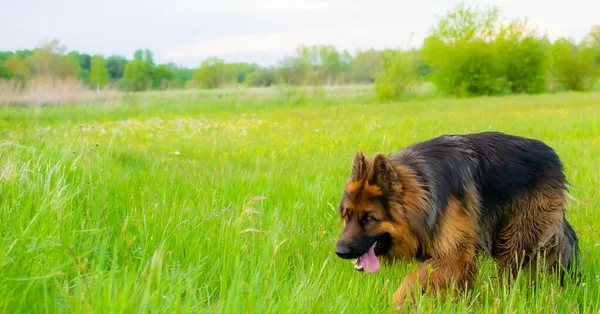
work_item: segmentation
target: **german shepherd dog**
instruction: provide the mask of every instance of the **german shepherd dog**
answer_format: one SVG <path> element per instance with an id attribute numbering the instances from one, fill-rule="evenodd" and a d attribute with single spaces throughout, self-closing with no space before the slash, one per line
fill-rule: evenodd
<path id="1" fill-rule="evenodd" d="M 394 294 L 394 304 L 400 310 L 408 295 L 414 300 L 416 293 L 423 293 L 432 288 L 434 292 L 448 291 L 451 285 L 459 289 L 470 288 L 477 273 L 476 259 L 479 254 L 487 255 L 498 263 L 499 277 L 507 272 L 513 280 L 520 268 L 545 270 L 552 272 L 558 270 L 572 270 L 579 262 L 578 238 L 565 217 L 565 202 L 567 194 L 567 184 L 561 161 L 553 149 L 540 141 L 497 132 L 485 132 L 465 135 L 445 135 L 412 145 L 394 155 L 379 153 L 368 161 L 359 150 L 354 159 L 350 177 L 346 184 L 338 211 L 344 227 L 334 251 L 342 259 L 355 259 L 354 266 L 357 270 L 372 273 L 379 271 L 381 261 L 388 264 L 393 261 L 415 259 L 421 262 L 415 271 L 408 274 Z M 543 268 L 537 263 L 544 260 Z"/>

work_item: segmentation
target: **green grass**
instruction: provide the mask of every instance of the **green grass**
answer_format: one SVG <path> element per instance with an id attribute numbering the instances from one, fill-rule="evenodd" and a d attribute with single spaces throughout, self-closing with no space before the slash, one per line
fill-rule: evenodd
<path id="1" fill-rule="evenodd" d="M 293 105 L 279 100 L 179 100 L 175 97 L 148 104 L 122 104 L 118 106 L 54 108 L 5 108 L 0 111 L 0 293 L 0 313 L 163 313 L 182 312 L 205 313 L 221 312 L 234 313 L 388 313 L 392 294 L 414 263 L 383 268 L 374 276 L 355 272 L 350 262 L 336 258 L 333 249 L 341 228 L 335 209 L 357 148 L 370 155 L 379 151 L 390 152 L 414 142 L 442 134 L 497 130 L 541 139 L 555 148 L 563 159 L 570 182 L 579 188 L 571 192 L 582 203 L 570 202 L 568 217 L 580 237 L 584 271 L 583 285 L 558 288 L 556 279 L 543 277 L 535 290 L 522 283 L 511 288 L 495 285 L 495 265 L 482 258 L 474 292 L 452 304 L 427 297 L 419 299 L 419 313 L 597 313 L 600 306 L 600 222 L 598 218 L 600 154 L 600 93 L 567 94 L 392 103 L 367 102 L 350 99 L 302 101 Z"/>

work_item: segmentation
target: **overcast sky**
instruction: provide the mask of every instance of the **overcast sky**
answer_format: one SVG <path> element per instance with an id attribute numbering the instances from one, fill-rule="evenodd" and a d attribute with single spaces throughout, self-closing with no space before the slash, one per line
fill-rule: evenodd
<path id="1" fill-rule="evenodd" d="M 131 58 L 136 48 L 150 48 L 154 53 L 156 62 L 173 62 L 188 66 L 196 66 L 206 57 L 215 55 L 230 61 L 246 61 L 272 65 L 283 56 L 292 53 L 298 44 L 332 44 L 341 49 L 348 49 L 352 53 L 357 49 L 394 47 L 411 45 L 420 45 L 430 26 L 459 1 L 433 0 L 410 1 L 402 0 L 162 0 L 51 0 L 2 0 L 0 7 L 0 50 L 11 50 L 36 47 L 46 39 L 58 39 L 70 50 L 106 55 L 118 54 Z M 464 2 L 468 5 L 497 5 L 505 17 L 528 17 L 531 25 L 539 26 L 552 37 L 569 36 L 579 41 L 593 24 L 600 24 L 600 1 L 584 0 L 555 1 L 552 5 L 548 0 L 473 0 Z"/>

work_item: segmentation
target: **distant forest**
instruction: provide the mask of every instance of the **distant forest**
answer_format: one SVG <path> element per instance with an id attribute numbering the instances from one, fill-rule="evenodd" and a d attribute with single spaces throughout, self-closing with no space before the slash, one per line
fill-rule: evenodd
<path id="1" fill-rule="evenodd" d="M 590 90 L 597 84 L 600 73 L 600 26 L 591 26 L 589 34 L 579 43 L 564 37 L 551 41 L 548 37 L 529 28 L 525 19 L 514 19 L 502 24 L 499 8 L 493 7 L 486 8 L 470 7 L 459 4 L 430 28 L 428 36 L 418 49 L 363 50 L 352 53 L 329 45 L 309 46 L 299 45 L 294 54 L 284 58 L 271 67 L 262 67 L 252 63 L 229 63 L 217 57 L 211 57 L 204 60 L 195 68 L 180 67 L 172 63 L 155 64 L 152 51 L 140 48 L 129 58 L 122 56 L 105 56 L 67 50 L 57 39 L 33 49 L 0 52 L 0 80 L 9 81 L 24 86 L 35 77 L 52 77 L 60 79 L 76 79 L 89 88 L 96 89 L 108 88 L 129 91 L 137 91 L 194 88 L 211 89 L 235 86 L 255 87 L 277 85 L 309 86 L 351 84 L 373 84 L 377 95 L 382 98 L 395 98 L 426 82 L 430 83 L 443 93 L 458 96 L 489 95 L 519 93 L 536 93 L 558 90 Z"/>

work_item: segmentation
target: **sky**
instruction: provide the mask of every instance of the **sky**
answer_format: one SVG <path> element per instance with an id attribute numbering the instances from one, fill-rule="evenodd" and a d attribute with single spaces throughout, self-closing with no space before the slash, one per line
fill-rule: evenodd
<path id="1" fill-rule="evenodd" d="M 147 48 L 153 51 L 155 63 L 172 62 L 184 66 L 197 67 L 206 57 L 217 56 L 231 62 L 255 62 L 261 65 L 270 65 L 293 53 L 298 44 L 330 44 L 353 53 L 358 49 L 377 49 L 419 46 L 433 24 L 459 1 L 429 0 L 414 1 L 398 0 L 213 0 L 106 0 L 102 1 L 76 0 L 3 0 L 0 6 L 0 50 L 32 49 L 48 40 L 57 39 L 70 50 L 103 55 L 121 55 L 130 59 L 136 49 Z M 546 0 L 464 0 L 466 5 L 483 7 L 495 4 L 504 16 L 508 18 L 521 17 L 529 19 L 529 25 L 537 27 L 552 39 L 563 36 L 579 40 L 596 24 L 600 24 L 600 1 L 581 0 L 557 1 L 552 4 Z"/>

